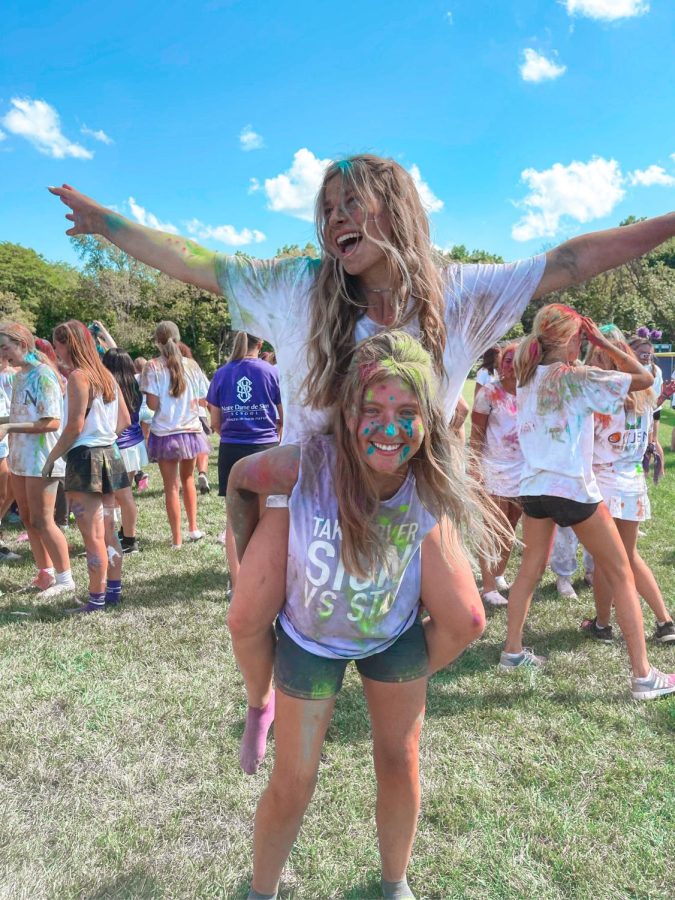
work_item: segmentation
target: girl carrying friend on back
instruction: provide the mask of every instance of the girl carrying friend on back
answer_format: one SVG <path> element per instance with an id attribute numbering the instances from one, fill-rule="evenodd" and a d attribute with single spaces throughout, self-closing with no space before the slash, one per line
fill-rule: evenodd
<path id="1" fill-rule="evenodd" d="M 470 446 L 479 464 L 485 489 L 507 518 L 512 528 L 515 528 L 521 516 L 521 508 L 517 502 L 523 459 L 518 438 L 516 395 L 516 384 L 513 363 L 518 342 L 514 341 L 496 349 L 498 359 L 495 379 L 485 383 L 480 391 L 475 391 Z M 500 559 L 496 568 L 492 569 L 481 559 L 480 563 L 482 578 L 482 598 L 487 605 L 504 606 L 509 602 L 500 592 L 509 588 L 504 575 L 512 547 L 512 542 L 502 546 Z"/>
<path id="2" fill-rule="evenodd" d="M 523 513 L 523 541 L 525 545 L 521 565 L 509 595 L 507 636 L 499 667 L 511 671 L 522 666 L 540 666 L 546 661 L 522 645 L 522 632 L 536 583 L 543 573 L 549 556 L 555 526 L 570 526 L 601 568 L 612 596 L 632 667 L 631 691 L 634 699 L 650 699 L 675 692 L 675 675 L 665 675 L 648 664 L 642 615 L 628 556 L 593 474 L 594 413 L 613 415 L 621 410 L 629 392 L 650 389 L 654 377 L 631 355 L 609 341 L 591 320 L 564 305 L 553 304 L 543 307 L 535 316 L 532 332 L 521 344 L 515 357 L 519 434 L 524 461 L 520 490 Z M 606 371 L 577 363 L 583 337 L 608 355 L 618 371 Z"/>
<path id="3" fill-rule="evenodd" d="M 637 544 L 639 523 L 651 518 L 650 503 L 642 463 L 647 447 L 654 437 L 654 414 L 657 398 L 654 388 L 647 388 L 640 391 L 631 391 L 620 408 L 613 414 L 594 414 L 593 472 L 604 501 L 614 521 L 629 560 L 637 590 L 655 615 L 656 623 L 654 638 L 658 643 L 675 642 L 675 627 L 652 571 L 639 554 Z M 610 642 L 613 637 L 610 621 L 612 601 L 612 594 L 601 566 L 596 564 L 593 584 L 596 616 L 582 623 L 582 629 L 602 642 Z M 600 330 L 607 340 L 628 355 L 635 355 L 619 329 L 613 325 L 605 325 Z M 587 362 L 603 370 L 616 371 L 616 363 L 604 349 L 593 347 Z"/>
<path id="4" fill-rule="evenodd" d="M 164 486 L 166 508 L 172 535 L 172 548 L 178 550 L 182 545 L 180 494 L 181 487 L 188 524 L 188 537 L 190 541 L 198 541 L 204 537 L 197 524 L 197 498 L 194 478 L 195 460 L 201 454 L 208 453 L 211 447 L 204 435 L 200 417 L 201 409 L 205 407 L 208 382 L 201 369 L 195 361 L 184 357 L 179 349 L 180 333 L 176 324 L 170 321 L 162 321 L 155 328 L 154 339 L 160 353 L 159 357 L 149 361 L 143 369 L 140 386 L 154 415 L 151 423 L 148 444 L 149 458 L 158 462 Z"/>
<path id="5" fill-rule="evenodd" d="M 73 609 L 72 613 L 87 613 L 101 611 L 108 605 L 118 605 L 121 600 L 122 552 L 115 530 L 115 492 L 125 489 L 130 492 L 129 483 L 120 453 L 115 442 L 118 434 L 130 424 L 130 417 L 113 376 L 103 365 L 92 335 L 82 322 L 70 320 L 54 328 L 53 338 L 54 348 L 60 363 L 70 372 L 66 389 L 64 425 L 60 437 L 51 450 L 43 467 L 43 477 L 49 477 L 65 457 L 65 491 L 85 545 L 89 582 L 89 598 L 87 603 Z"/>
<path id="6" fill-rule="evenodd" d="M 276 347 L 286 424 L 283 441 L 290 442 L 325 429 L 355 342 L 384 330 L 400 326 L 420 339 L 432 357 L 448 420 L 453 417 L 462 386 L 475 360 L 518 322 L 530 300 L 580 282 L 649 251 L 675 234 L 675 213 L 607 231 L 578 236 L 540 256 L 510 264 L 461 265 L 436 258 L 431 240 L 428 217 L 411 174 L 393 160 L 363 153 L 328 165 L 315 204 L 317 234 L 321 248 L 321 259 L 285 258 L 263 261 L 215 253 L 177 235 L 159 232 L 130 221 L 67 185 L 49 188 L 69 209 L 69 235 L 99 233 L 136 258 L 176 278 L 228 297 L 233 327 L 259 335 Z M 243 769 L 254 772 L 264 750 L 270 715 L 274 637 L 271 624 L 283 600 L 289 517 L 284 509 L 267 509 L 247 549 L 228 616 L 234 651 L 246 684 L 249 708 L 241 749 Z"/>
<path id="7" fill-rule="evenodd" d="M 275 766 L 256 812 L 252 898 L 276 897 L 279 879 L 314 789 L 323 741 L 348 662 L 356 661 L 370 712 L 377 783 L 377 819 L 384 897 L 412 898 L 405 878 L 419 811 L 418 749 L 428 676 L 453 660 L 484 628 L 484 613 L 462 543 L 465 538 L 490 550 L 490 527 L 501 536 L 506 526 L 489 502 L 483 526 L 482 492 L 464 470 L 460 445 L 450 433 L 439 399 L 430 356 L 412 337 L 400 331 L 381 334 L 358 345 L 345 376 L 333 433 L 240 459 L 232 469 L 227 492 L 228 512 L 241 556 L 258 520 L 258 498 L 270 492 L 287 495 L 290 520 L 286 598 L 276 629 L 275 679 L 279 714 L 275 723 Z M 464 598 L 466 622 L 459 619 L 452 594 Z M 420 599 L 430 617 L 420 619 Z"/>
<path id="8" fill-rule="evenodd" d="M 54 515 L 59 479 L 64 476 L 65 466 L 60 460 L 49 474 L 42 472 L 50 451 L 58 442 L 64 420 L 63 386 L 60 376 L 48 358 L 36 349 L 34 336 L 24 325 L 5 321 L 0 326 L 0 353 L 9 364 L 16 367 L 12 385 L 12 396 L 8 422 L 0 426 L 0 438 L 9 435 L 9 453 L 8 460 L 12 492 L 19 508 L 19 513 L 26 529 L 38 571 L 30 585 L 40 590 L 43 599 L 75 591 L 66 538 L 55 522 Z"/>

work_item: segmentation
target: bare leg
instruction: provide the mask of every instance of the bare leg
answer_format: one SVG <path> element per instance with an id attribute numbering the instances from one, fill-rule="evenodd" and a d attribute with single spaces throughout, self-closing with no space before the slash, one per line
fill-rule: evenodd
<path id="1" fill-rule="evenodd" d="M 496 566 L 490 568 L 485 559 L 481 555 L 479 562 L 482 580 L 482 592 L 486 593 L 497 591 L 496 577 L 504 575 L 513 546 L 513 541 L 501 545 L 501 556 Z M 507 498 L 492 496 L 491 498 L 503 514 L 507 517 L 514 530 L 521 516 L 521 508 Z"/>
<path id="2" fill-rule="evenodd" d="M 419 764 L 419 741 L 424 716 L 427 682 L 426 677 L 403 683 L 385 683 L 362 678 L 365 693 L 369 708 L 373 737 L 373 754 L 377 785 L 376 818 L 383 879 L 397 883 L 405 878 L 415 836 L 420 805 Z"/>
<path id="3" fill-rule="evenodd" d="M 67 492 L 69 501 L 84 542 L 85 546 L 89 579 L 89 592 L 98 594 L 105 593 L 108 564 L 103 515 L 102 495 L 97 493 L 77 492 Z"/>
<path id="4" fill-rule="evenodd" d="M 128 492 L 131 496 L 131 488 L 128 487 L 111 495 L 104 495 L 103 502 L 104 535 L 108 559 L 107 580 L 121 581 L 123 560 L 122 547 L 118 537 L 115 522 L 115 500 L 118 494 Z"/>
<path id="5" fill-rule="evenodd" d="M 174 460 L 157 460 L 164 487 L 166 509 L 174 546 L 182 545 L 181 516 L 178 474 L 178 462 Z"/>
<path id="6" fill-rule="evenodd" d="M 612 592 L 606 579 L 602 567 L 596 562 L 594 570 L 593 581 L 593 590 L 596 613 L 596 622 L 598 626 L 605 627 L 609 625 L 611 620 L 612 596 Z"/>
<path id="7" fill-rule="evenodd" d="M 136 537 L 136 529 L 138 516 L 138 512 L 131 488 L 129 487 L 115 492 L 115 498 L 121 512 L 122 530 L 125 537 L 130 538 Z M 133 485 L 135 472 L 127 472 L 130 485 Z"/>
<path id="8" fill-rule="evenodd" d="M 255 816 L 254 837 L 254 862 L 252 888 L 260 893 L 273 894 L 277 889 L 282 870 L 296 838 L 315 787 L 322 745 L 333 711 L 335 700 L 302 700 L 290 697 L 279 691 L 277 697 L 279 716 L 275 731 L 275 763 L 268 785 L 261 797 Z"/>
<path id="9" fill-rule="evenodd" d="M 522 649 L 522 633 L 536 585 L 544 573 L 550 554 L 555 531 L 555 523 L 550 519 L 536 519 L 523 514 L 523 535 L 524 549 L 520 568 L 510 591 L 507 615 L 507 635 L 505 646 L 506 653 L 520 653 Z"/>
<path id="10" fill-rule="evenodd" d="M 0 459 L 0 513 L 4 513 L 5 505 L 9 495 L 9 470 L 6 457 L 5 458 Z M 2 514 L 0 514 L 0 522 L 2 518 Z"/>
<path id="11" fill-rule="evenodd" d="M 595 559 L 597 565 L 601 567 L 605 578 L 613 597 L 618 622 L 625 640 L 634 676 L 645 677 L 649 674 L 650 668 L 647 656 L 643 620 L 634 580 L 627 555 L 615 524 L 605 504 L 601 503 L 593 515 L 585 521 L 573 527 L 578 538 Z"/>
<path id="12" fill-rule="evenodd" d="M 179 461 L 179 469 L 183 498 L 183 502 L 188 522 L 188 527 L 189 531 L 194 532 L 198 530 L 197 521 L 197 496 L 194 478 L 195 459 L 188 459 Z"/>
<path id="13" fill-rule="evenodd" d="M 422 567 L 421 590 L 422 602 L 430 617 L 424 620 L 424 631 L 429 659 L 429 675 L 447 665 L 464 651 L 466 647 L 481 635 L 485 626 L 485 615 L 470 565 L 459 545 L 454 531 L 447 521 L 443 523 L 444 537 L 441 541 L 441 526 L 436 526 L 422 542 Z"/>
<path id="14" fill-rule="evenodd" d="M 10 473 L 12 490 L 18 506 L 20 516 L 28 535 L 30 546 L 38 569 L 52 568 L 53 564 L 52 560 L 42 540 L 39 530 L 32 525 L 30 505 L 27 494 L 27 484 L 28 478 Z"/>
<path id="15" fill-rule="evenodd" d="M 39 477 L 26 477 L 24 481 L 26 498 L 30 512 L 31 527 L 38 532 L 40 540 L 58 575 L 71 568 L 67 541 L 64 535 L 57 525 L 54 519 L 54 512 L 59 479 L 46 479 Z"/>

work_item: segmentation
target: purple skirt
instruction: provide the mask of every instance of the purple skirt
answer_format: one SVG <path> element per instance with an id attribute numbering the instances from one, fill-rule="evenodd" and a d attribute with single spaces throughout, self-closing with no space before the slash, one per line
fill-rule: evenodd
<path id="1" fill-rule="evenodd" d="M 159 436 L 151 432 L 148 441 L 148 455 L 151 461 L 164 460 L 178 460 L 193 459 L 203 453 L 209 453 L 211 448 L 209 442 L 201 431 L 199 432 L 185 432 Z"/>

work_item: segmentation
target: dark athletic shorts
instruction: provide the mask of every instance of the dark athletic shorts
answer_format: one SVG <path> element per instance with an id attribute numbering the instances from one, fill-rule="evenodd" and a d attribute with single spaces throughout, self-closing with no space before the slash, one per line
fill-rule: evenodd
<path id="1" fill-rule="evenodd" d="M 241 444 L 221 442 L 219 446 L 218 463 L 219 490 L 218 492 L 219 496 L 226 496 L 227 483 L 231 469 L 238 460 L 243 458 L 278 446 L 278 441 L 265 444 Z"/>
<path id="2" fill-rule="evenodd" d="M 661 409 L 657 410 L 653 413 L 653 420 L 657 422 L 660 421 L 661 417 Z"/>
<path id="3" fill-rule="evenodd" d="M 116 491 L 130 486 L 125 465 L 117 445 L 114 444 L 106 447 L 95 447 L 79 446 L 69 451 L 66 457 L 66 469 L 64 487 L 66 492 L 70 491 L 107 494 L 112 494 Z"/>
<path id="4" fill-rule="evenodd" d="M 275 686 L 285 694 L 300 699 L 313 700 L 329 699 L 339 694 L 347 665 L 351 660 L 321 657 L 305 650 L 289 637 L 277 619 L 276 628 L 277 642 L 274 667 Z M 428 657 L 422 624 L 419 618 L 389 647 L 383 651 L 364 658 L 354 660 L 357 669 L 362 676 L 378 682 L 402 683 L 426 677 L 428 668 Z"/>
<path id="5" fill-rule="evenodd" d="M 523 496 L 519 498 L 519 502 L 525 514 L 531 518 L 542 519 L 551 518 L 559 527 L 567 527 L 579 524 L 590 518 L 599 506 L 599 502 L 591 503 L 583 503 L 565 498 L 547 495 L 539 496 Z"/>

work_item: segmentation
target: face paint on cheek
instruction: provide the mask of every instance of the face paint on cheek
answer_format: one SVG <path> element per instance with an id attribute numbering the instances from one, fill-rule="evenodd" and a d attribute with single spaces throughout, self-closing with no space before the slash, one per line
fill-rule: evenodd
<path id="1" fill-rule="evenodd" d="M 409 454 L 410 450 L 410 448 L 406 446 L 402 450 L 400 456 L 400 462 L 404 462 Z"/>
<path id="2" fill-rule="evenodd" d="M 418 433 L 420 437 L 423 437 L 425 433 L 422 423 L 418 423 Z"/>
<path id="3" fill-rule="evenodd" d="M 375 452 L 375 448 L 373 445 L 369 445 L 367 449 L 367 455 L 371 455 Z"/>
<path id="4" fill-rule="evenodd" d="M 408 418 L 399 419 L 399 425 L 409 439 L 413 437 L 413 431 L 412 420 Z"/>

